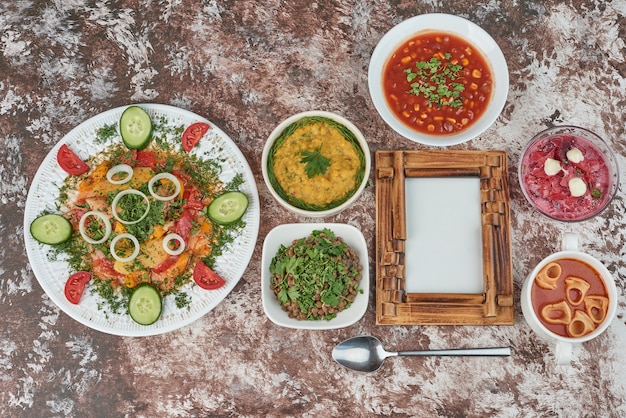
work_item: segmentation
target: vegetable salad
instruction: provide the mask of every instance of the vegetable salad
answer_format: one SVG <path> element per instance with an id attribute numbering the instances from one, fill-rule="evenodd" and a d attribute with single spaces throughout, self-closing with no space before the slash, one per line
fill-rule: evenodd
<path id="1" fill-rule="evenodd" d="M 149 326 L 160 314 L 160 297 L 174 296 L 179 309 L 189 304 L 189 297 L 181 289 L 188 283 L 194 283 L 205 291 L 219 288 L 227 282 L 211 269 L 227 244 L 233 241 L 245 225 L 241 218 L 247 209 L 248 197 L 238 190 L 244 180 L 239 173 L 227 184 L 218 179 L 222 167 L 217 159 L 203 159 L 190 152 L 211 126 L 197 122 L 189 127 L 176 126 L 163 118 L 157 121 L 141 119 L 142 124 L 148 123 L 149 138 L 137 146 L 130 146 L 120 125 L 121 139 L 115 126 L 105 126 L 98 131 L 97 141 L 114 141 L 102 151 L 82 162 L 65 144 L 57 157 L 59 164 L 69 175 L 65 178 L 58 201 L 59 213 L 42 215 L 32 223 L 31 234 L 42 243 L 53 242 L 51 256 L 64 255 L 73 273 L 67 281 L 65 295 L 71 303 L 79 303 L 84 287 L 104 298 L 111 313 L 122 313 L 125 307 L 136 322 Z M 141 312 L 137 308 L 146 307 L 146 284 L 157 292 L 152 301 L 159 309 L 155 312 Z M 64 225 L 61 218 L 71 225 L 70 233 L 56 240 L 49 235 L 56 235 L 55 225 Z M 138 319 L 139 313 L 150 316 L 151 321 L 145 323 Z M 141 296 L 133 296 L 134 290 L 142 288 Z M 138 128 L 134 127 L 133 135 L 137 135 Z"/>

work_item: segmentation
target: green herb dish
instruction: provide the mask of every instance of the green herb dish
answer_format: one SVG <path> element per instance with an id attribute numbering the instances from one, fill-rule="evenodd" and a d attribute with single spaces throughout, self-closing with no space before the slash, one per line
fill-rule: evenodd
<path id="1" fill-rule="evenodd" d="M 362 233 L 352 225 L 340 224 L 311 223 L 313 224 L 286 224 L 277 226 L 265 238 L 262 257 L 262 299 L 265 312 L 269 319 L 278 325 L 300 329 L 331 329 L 349 326 L 359 320 L 367 309 L 369 297 L 369 266 L 366 243 Z"/>
<path id="2" fill-rule="evenodd" d="M 267 187 L 278 202 L 289 210 L 304 216 L 321 217 L 333 215 L 350 206 L 363 190 L 368 180 L 371 163 L 368 145 L 358 128 L 341 116 L 329 112 L 311 111 L 295 115 L 282 122 L 272 133 L 266 143 L 262 157 L 262 170 Z"/>

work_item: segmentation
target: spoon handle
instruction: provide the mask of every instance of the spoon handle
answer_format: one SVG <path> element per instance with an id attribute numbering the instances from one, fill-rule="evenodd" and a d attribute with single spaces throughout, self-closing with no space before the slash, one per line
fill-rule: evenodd
<path id="1" fill-rule="evenodd" d="M 395 354 L 399 356 L 511 356 L 511 351 L 510 347 L 491 347 L 489 348 L 478 348 L 456 349 L 432 350 L 417 350 L 399 351 Z"/>

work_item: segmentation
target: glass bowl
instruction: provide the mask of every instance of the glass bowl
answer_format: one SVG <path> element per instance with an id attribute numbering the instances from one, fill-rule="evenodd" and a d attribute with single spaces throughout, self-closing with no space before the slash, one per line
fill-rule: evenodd
<path id="1" fill-rule="evenodd" d="M 601 213 L 610 203 L 616 194 L 619 183 L 619 171 L 616 157 L 608 145 L 601 137 L 587 129 L 575 126 L 556 126 L 544 130 L 531 139 L 524 149 L 520 158 L 518 173 L 521 188 L 527 200 L 538 211 L 549 217 L 559 221 L 572 222 L 587 220 Z"/>

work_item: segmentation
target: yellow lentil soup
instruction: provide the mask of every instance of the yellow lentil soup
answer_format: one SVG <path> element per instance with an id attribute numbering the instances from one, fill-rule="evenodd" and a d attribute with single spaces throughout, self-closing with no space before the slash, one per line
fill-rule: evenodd
<path id="1" fill-rule="evenodd" d="M 302 118 L 287 127 L 276 140 L 269 152 L 267 166 L 270 182 L 278 194 L 291 205 L 307 210 L 320 211 L 337 207 L 351 197 L 357 190 L 363 179 L 365 170 L 365 157 L 356 137 L 347 127 L 331 119 L 323 117 L 312 116 Z"/>

